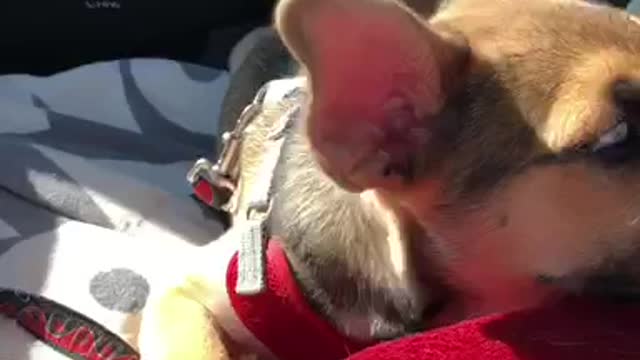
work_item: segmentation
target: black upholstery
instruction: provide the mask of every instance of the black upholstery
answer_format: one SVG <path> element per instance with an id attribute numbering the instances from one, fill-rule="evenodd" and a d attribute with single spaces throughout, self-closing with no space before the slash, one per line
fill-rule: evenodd
<path id="1" fill-rule="evenodd" d="M 220 68 L 226 66 L 227 55 L 232 46 L 250 29 L 270 22 L 272 8 L 276 0 L 72 0 L 57 1 L 21 0 L 3 2 L 0 8 L 0 74 L 13 73 L 49 74 L 91 62 L 133 57 L 158 57 L 186 61 Z M 630 0 L 608 0 L 612 5 L 624 7 Z M 431 2 L 432 0 L 413 0 Z"/>
<path id="2" fill-rule="evenodd" d="M 76 0 L 54 1 L 25 0 L 3 2 L 0 8 L 0 73 L 29 73 L 43 75 L 91 62 L 130 57 L 160 57 L 199 63 L 204 53 L 209 53 L 207 60 L 214 66 L 224 66 L 229 49 L 247 31 L 257 25 L 268 23 L 274 0 L 152 0 Z M 210 43 L 215 49 L 213 58 L 207 48 Z"/>

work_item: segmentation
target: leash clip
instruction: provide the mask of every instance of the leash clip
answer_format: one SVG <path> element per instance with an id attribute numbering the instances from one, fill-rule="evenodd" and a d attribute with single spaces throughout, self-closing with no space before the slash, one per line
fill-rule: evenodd
<path id="1" fill-rule="evenodd" d="M 230 131 L 224 132 L 221 137 L 222 147 L 219 157 L 215 164 L 204 158 L 199 158 L 187 174 L 187 180 L 194 189 L 195 196 L 210 207 L 220 210 L 225 210 L 236 188 L 239 171 L 240 148 L 245 130 L 252 120 L 260 113 L 267 90 L 266 84 L 260 89 L 251 103 L 244 108 L 234 128 Z"/>
<path id="2" fill-rule="evenodd" d="M 194 190 L 194 194 L 200 201 L 213 208 L 222 210 L 230 199 L 235 189 L 235 185 L 232 180 L 227 177 L 220 170 L 218 164 L 212 164 L 207 158 L 202 158 L 197 160 L 194 165 L 187 174 L 187 179 Z"/>

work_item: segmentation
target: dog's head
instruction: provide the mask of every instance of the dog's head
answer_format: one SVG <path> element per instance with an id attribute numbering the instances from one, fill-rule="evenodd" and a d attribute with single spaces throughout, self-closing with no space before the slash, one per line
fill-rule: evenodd
<path id="1" fill-rule="evenodd" d="M 308 72 L 311 96 L 306 130 L 319 164 L 332 178 L 350 192 L 375 189 L 407 209 L 439 243 L 443 254 L 459 282 L 482 293 L 500 292 L 501 281 L 517 290 L 520 282 L 542 279 L 581 289 L 585 283 L 602 285 L 601 277 L 625 275 L 624 288 L 631 292 L 640 276 L 640 234 L 640 23 L 619 9 L 576 0 L 452 0 L 428 18 L 397 2 L 384 0 L 284 0 L 276 11 L 276 25 L 285 43 Z M 587 282 L 594 275 L 600 281 Z"/>

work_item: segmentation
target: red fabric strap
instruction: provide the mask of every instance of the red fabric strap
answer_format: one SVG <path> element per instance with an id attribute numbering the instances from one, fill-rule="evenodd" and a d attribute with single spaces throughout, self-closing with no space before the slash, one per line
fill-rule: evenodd
<path id="1" fill-rule="evenodd" d="M 5 316 L 15 320 L 16 324 L 46 344 L 74 359 L 95 360 L 107 359 L 118 360 L 139 360 L 140 356 L 129 344 L 100 324 L 89 318 L 61 304 L 39 295 L 0 288 L 0 316 Z"/>
<path id="2" fill-rule="evenodd" d="M 211 207 L 214 203 L 215 198 L 215 194 L 212 185 L 206 181 L 201 179 L 196 182 L 193 187 L 194 193 L 198 199 L 207 205 Z"/>
<path id="3" fill-rule="evenodd" d="M 277 240 L 272 239 L 267 245 L 267 288 L 262 294 L 251 296 L 238 295 L 235 291 L 237 276 L 237 253 L 233 257 L 227 270 L 227 290 L 233 307 L 239 318 L 258 340 L 264 344 L 271 352 L 281 360 L 335 360 L 344 359 L 366 346 L 352 342 L 337 331 L 324 319 L 312 310 L 298 287 L 283 249 Z"/>

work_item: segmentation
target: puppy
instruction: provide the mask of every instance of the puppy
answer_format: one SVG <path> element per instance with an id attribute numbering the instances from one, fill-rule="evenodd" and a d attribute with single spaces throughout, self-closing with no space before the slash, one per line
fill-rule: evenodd
<path id="1" fill-rule="evenodd" d="M 268 222 L 271 234 L 279 237 L 304 298 L 341 333 L 350 338 L 377 341 L 481 315 L 539 305 L 572 293 L 609 296 L 634 295 L 640 275 L 637 257 L 640 245 L 640 24 L 627 13 L 602 5 L 575 0 L 453 0 L 442 4 L 434 14 L 418 13 L 401 3 L 388 0 L 282 0 L 277 6 L 274 23 L 284 43 L 299 63 L 306 93 L 301 118 L 289 129 L 276 172 Z M 260 352 L 245 342 L 247 334 L 230 308 L 224 281 L 227 259 L 239 246 L 228 235 L 171 267 L 187 273 L 176 287 L 158 298 L 143 317 L 140 349 L 145 359 L 225 359 L 237 356 L 236 349 Z M 257 183 L 256 174 L 268 142 L 267 132 L 292 104 L 266 108 L 248 128 L 241 148 L 240 185 L 235 198 L 235 229 L 246 225 L 247 196 Z"/>

